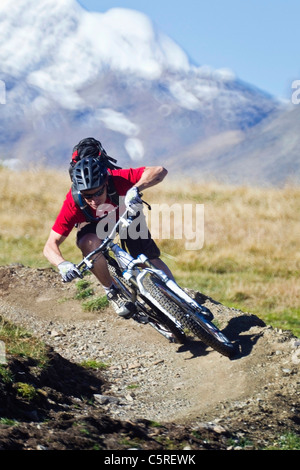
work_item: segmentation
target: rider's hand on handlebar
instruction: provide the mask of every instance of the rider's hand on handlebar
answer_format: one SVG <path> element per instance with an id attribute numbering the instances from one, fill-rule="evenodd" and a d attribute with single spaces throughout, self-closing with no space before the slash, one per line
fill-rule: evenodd
<path id="1" fill-rule="evenodd" d="M 82 275 L 80 271 L 73 263 L 66 261 L 64 261 L 58 265 L 58 269 L 62 278 L 64 282 L 70 282 L 77 277 L 83 278 L 82 277 Z"/>
<path id="2" fill-rule="evenodd" d="M 127 209 L 131 214 L 135 215 L 140 209 L 140 207 L 139 207 L 142 203 L 141 195 L 137 187 L 134 186 L 128 190 L 125 197 L 125 202 L 124 200 Z"/>

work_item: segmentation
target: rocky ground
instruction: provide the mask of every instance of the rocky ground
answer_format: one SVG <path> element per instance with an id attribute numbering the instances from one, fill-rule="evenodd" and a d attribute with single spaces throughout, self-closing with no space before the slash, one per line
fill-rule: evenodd
<path id="1" fill-rule="evenodd" d="M 228 308 L 201 294 L 200 300 L 211 309 L 218 324 L 231 340 L 239 343 L 240 353 L 231 360 L 212 350 L 193 337 L 185 346 L 170 343 L 150 327 L 119 318 L 108 308 L 91 314 L 83 311 L 81 302 L 75 299 L 76 283 L 63 285 L 57 273 L 51 269 L 32 269 L 21 266 L 0 267 L 0 316 L 24 327 L 49 346 L 50 365 L 44 370 L 40 370 L 32 359 L 11 356 L 7 358 L 18 380 L 32 383 L 38 392 L 36 398 L 31 401 L 19 398 L 14 390 L 6 387 L 0 382 L 0 415 L 17 421 L 0 424 L 0 449 L 11 450 L 68 450 L 98 449 L 103 450 L 133 449 L 152 450 L 254 450 L 277 446 L 290 435 L 296 435 L 300 429 L 299 380 L 300 340 L 289 332 L 273 329 L 256 316 Z M 80 363 L 91 359 L 103 363 L 104 369 L 95 370 L 83 368 Z"/>

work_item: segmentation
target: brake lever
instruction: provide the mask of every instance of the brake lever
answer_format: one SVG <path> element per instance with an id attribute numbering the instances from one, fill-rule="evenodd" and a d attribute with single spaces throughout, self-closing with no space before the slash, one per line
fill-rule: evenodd
<path id="1" fill-rule="evenodd" d="M 149 211 L 150 210 L 152 209 L 150 204 L 143 200 L 142 199 L 142 203 L 146 205 L 147 205 Z"/>

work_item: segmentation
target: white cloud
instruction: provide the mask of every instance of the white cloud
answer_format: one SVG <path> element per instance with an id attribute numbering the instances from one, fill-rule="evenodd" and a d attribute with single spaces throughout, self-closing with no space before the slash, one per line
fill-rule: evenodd
<path id="1" fill-rule="evenodd" d="M 96 112 L 96 118 L 104 123 L 105 126 L 110 129 L 128 136 L 135 136 L 139 133 L 140 129 L 137 125 L 132 122 L 123 114 L 119 112 L 115 111 L 111 109 L 101 109 Z"/>
<path id="2" fill-rule="evenodd" d="M 128 154 L 133 161 L 139 162 L 143 160 L 144 154 L 144 148 L 143 144 L 140 139 L 132 138 L 130 138 L 126 140 L 125 144 L 125 148 Z"/>
<path id="3" fill-rule="evenodd" d="M 235 74 L 231 69 L 227 68 L 221 68 L 223 69 L 218 69 L 214 71 L 214 77 L 216 80 L 229 81 L 233 81 L 236 79 L 236 75 Z"/>
<path id="4" fill-rule="evenodd" d="M 82 18 L 79 34 L 83 38 L 88 41 L 91 46 L 88 52 L 96 57 L 100 57 L 103 62 L 110 65 L 111 67 L 122 71 L 127 70 L 139 74 L 142 78 L 154 79 L 159 78 L 164 69 L 167 68 L 174 70 L 185 69 L 189 67 L 189 62 L 187 56 L 177 44 L 165 35 L 155 29 L 154 25 L 148 17 L 142 13 L 133 10 L 118 8 L 114 8 L 104 13 L 91 13 L 87 12 Z"/>
<path id="5" fill-rule="evenodd" d="M 170 85 L 170 90 L 174 97 L 178 102 L 180 106 L 186 109 L 192 110 L 196 110 L 199 106 L 199 101 L 195 95 L 189 91 L 186 90 L 184 86 L 181 82 L 175 82 Z"/>

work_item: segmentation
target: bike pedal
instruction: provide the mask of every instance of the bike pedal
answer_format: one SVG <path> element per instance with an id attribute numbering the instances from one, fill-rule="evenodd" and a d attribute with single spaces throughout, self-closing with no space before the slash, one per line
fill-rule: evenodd
<path id="1" fill-rule="evenodd" d="M 149 322 L 149 317 L 145 315 L 143 315 L 138 312 L 135 312 L 137 313 L 133 315 L 133 319 L 139 323 L 144 324 L 148 324 Z"/>
<path id="2" fill-rule="evenodd" d="M 137 311 L 135 304 L 131 302 L 127 302 L 125 305 L 128 311 L 128 313 L 121 314 L 123 313 L 118 313 L 119 316 L 125 319 L 129 319 L 133 317 L 133 316 Z"/>

